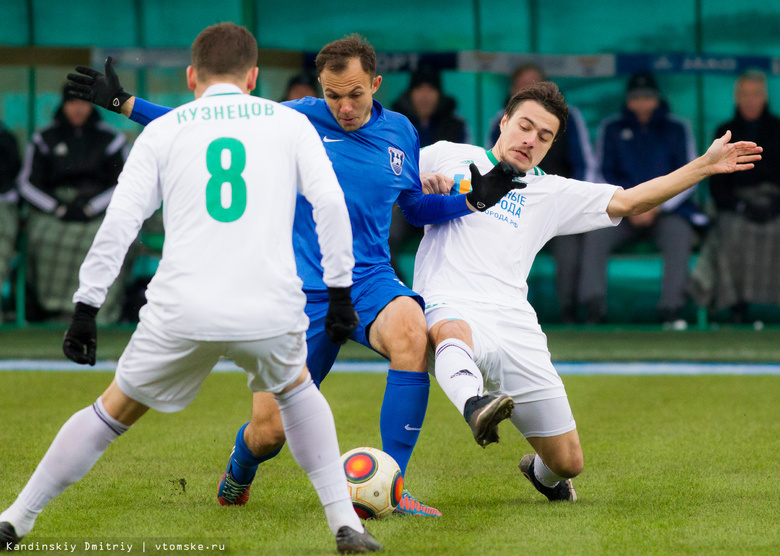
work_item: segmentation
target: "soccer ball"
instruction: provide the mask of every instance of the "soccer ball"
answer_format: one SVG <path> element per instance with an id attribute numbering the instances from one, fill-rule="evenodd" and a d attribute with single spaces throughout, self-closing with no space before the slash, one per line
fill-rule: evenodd
<path id="1" fill-rule="evenodd" d="M 399 503 L 403 493 L 404 486 L 403 477 L 396 461 L 386 453 L 373 447 L 358 447 L 342 455 L 341 460 L 343 464 L 354 508 L 359 516 L 364 519 L 377 519 L 392 513 Z"/>

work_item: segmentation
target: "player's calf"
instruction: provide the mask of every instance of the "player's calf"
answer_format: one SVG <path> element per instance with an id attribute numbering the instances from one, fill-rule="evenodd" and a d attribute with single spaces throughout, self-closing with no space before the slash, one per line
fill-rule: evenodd
<path id="1" fill-rule="evenodd" d="M 237 433 L 235 443 L 228 462 L 226 470 L 221 478 L 218 489 L 218 499 L 221 505 L 245 505 L 248 501 L 251 485 L 255 477 L 259 465 L 279 454 L 284 444 L 284 433 L 279 424 L 280 434 L 273 426 L 249 428 L 250 423 L 246 423 Z M 245 432 L 248 428 L 249 433 L 255 432 L 254 445 L 259 445 L 259 449 L 267 451 L 263 455 L 257 457 L 249 447 L 245 439 Z M 263 399 L 264 393 L 256 393 L 254 398 L 253 417 Z M 271 412 L 278 416 L 278 409 L 274 401 Z M 271 419 L 258 419 L 262 423 L 275 422 Z"/>

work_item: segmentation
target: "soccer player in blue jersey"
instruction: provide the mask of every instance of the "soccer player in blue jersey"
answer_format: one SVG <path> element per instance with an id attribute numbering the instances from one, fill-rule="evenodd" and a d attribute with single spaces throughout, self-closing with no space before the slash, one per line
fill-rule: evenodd
<path id="1" fill-rule="evenodd" d="M 397 203 L 408 221 L 415 226 L 442 222 L 489 208 L 514 187 L 513 180 L 521 174 L 507 165 L 501 165 L 482 177 L 474 168 L 472 192 L 456 196 L 423 195 L 418 166 L 419 142 L 416 130 L 406 117 L 388 110 L 372 98 L 383 80 L 376 73 L 376 56 L 372 47 L 360 35 L 351 35 L 324 46 L 315 60 L 325 99 L 306 98 L 283 103 L 305 114 L 319 133 L 345 194 L 353 232 L 355 264 L 351 297 L 361 323 L 351 338 L 389 359 L 390 365 L 380 418 L 383 449 L 395 459 L 404 473 L 421 429 L 427 407 L 429 384 L 426 355 L 427 331 L 422 298 L 397 278 L 391 266 L 387 241 L 393 204 Z M 343 300 L 323 283 L 320 251 L 317 243 L 311 205 L 299 195 L 294 226 L 294 241 L 297 267 L 307 298 L 306 313 L 310 320 L 307 364 L 314 382 L 319 385 L 331 368 L 341 347 L 329 340 L 324 329 L 328 302 L 337 305 Z M 258 465 L 276 456 L 285 442 L 279 410 L 272 396 L 257 392 L 253 397 L 252 419 L 238 431 L 228 466 L 220 482 L 218 498 L 222 505 L 245 505 Z M 108 60 L 105 75 L 89 68 L 77 67 L 78 74 L 68 74 L 73 86 L 84 98 L 144 124 L 171 110 L 131 96 L 123 91 Z M 405 491 L 398 510 L 403 513 L 440 517 L 438 509 L 422 504 Z"/>

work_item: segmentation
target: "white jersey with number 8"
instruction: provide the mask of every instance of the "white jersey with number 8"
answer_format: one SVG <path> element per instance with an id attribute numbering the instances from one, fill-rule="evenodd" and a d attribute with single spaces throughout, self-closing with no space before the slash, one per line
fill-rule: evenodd
<path id="1" fill-rule="evenodd" d="M 350 286 L 353 265 L 351 228 L 343 194 L 318 134 L 305 116 L 272 101 L 247 95 L 232 85 L 220 84 L 209 87 L 202 97 L 176 109 L 149 124 L 136 141 L 122 173 L 103 224 L 80 271 L 80 287 L 73 299 L 98 307 L 103 303 L 107 289 L 116 277 L 129 246 L 143 223 L 162 203 L 165 237 L 161 263 L 147 290 L 147 303 L 141 311 L 141 321 L 180 337 L 196 340 L 243 340 L 267 338 L 305 329 L 308 323 L 303 311 L 305 300 L 293 255 L 292 230 L 297 190 L 313 205 L 325 271 L 325 283 L 332 287 Z"/>

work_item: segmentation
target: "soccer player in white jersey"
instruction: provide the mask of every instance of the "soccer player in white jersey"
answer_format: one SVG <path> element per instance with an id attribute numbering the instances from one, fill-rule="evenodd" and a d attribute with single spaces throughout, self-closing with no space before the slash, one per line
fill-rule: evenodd
<path id="1" fill-rule="evenodd" d="M 74 414 L 62 428 L 17 500 L 0 515 L 0 550 L 12 549 L 31 529 L 43 506 L 88 472 L 112 441 L 126 430 L 151 407 L 162 412 L 182 411 L 196 396 L 202 383 L 220 357 L 227 357 L 246 370 L 250 390 L 272 392 L 279 406 L 284 429 L 294 460 L 307 472 L 322 503 L 339 552 L 370 552 L 383 549 L 363 527 L 351 503 L 331 411 L 306 369 L 306 299 L 297 276 L 292 244 L 293 217 L 298 190 L 313 206 L 323 261 L 325 283 L 332 288 L 349 289 L 354 262 L 350 223 L 344 197 L 319 136 L 304 115 L 266 99 L 249 96 L 258 76 L 256 40 L 245 28 L 225 22 L 204 29 L 192 44 L 192 64 L 187 70 L 187 83 L 197 99 L 152 122 L 137 139 L 122 173 L 106 217 L 80 270 L 80 287 L 75 294 L 76 312 L 63 344 L 65 354 L 75 362 L 94 364 L 96 345 L 95 316 L 144 220 L 163 204 L 166 240 L 159 268 L 148 288 L 148 302 L 141 311 L 140 322 L 118 364 L 115 378 L 96 403 Z M 345 302 L 329 307 L 327 327 L 334 340 L 343 342 L 359 323 L 347 294 Z"/>
<path id="2" fill-rule="evenodd" d="M 476 146 L 439 142 L 421 151 L 420 169 L 428 190 L 459 192 L 469 191 L 469 171 L 483 172 L 504 161 L 525 173 L 524 185 L 511 192 L 490 210 L 427 227 L 415 260 L 414 287 L 426 299 L 426 318 L 435 357 L 435 376 L 442 389 L 467 420 L 479 445 L 498 441 L 497 424 L 508 417 L 537 453 L 522 457 L 519 469 L 548 500 L 577 500 L 571 480 L 583 469 L 583 454 L 565 389 L 551 362 L 546 340 L 527 297 L 527 277 L 536 254 L 551 237 L 617 225 L 622 217 L 643 213 L 713 174 L 749 170 L 760 157 L 761 148 L 751 142 L 729 143 L 730 132 L 713 142 L 705 154 L 680 169 L 627 190 L 611 185 L 584 182 L 545 174 L 537 167 L 566 123 L 567 105 L 554 83 L 541 82 L 512 96 L 500 124 L 501 134 L 495 146 L 487 151 Z"/>

